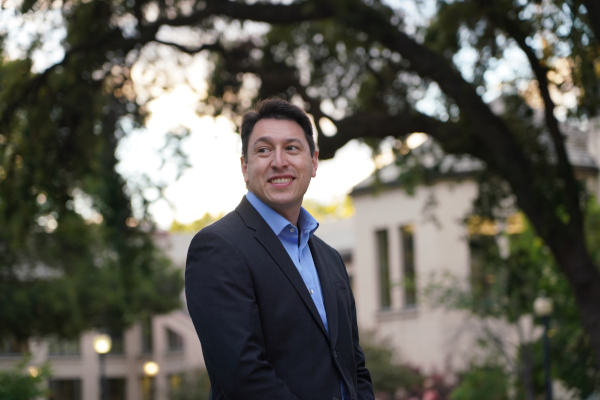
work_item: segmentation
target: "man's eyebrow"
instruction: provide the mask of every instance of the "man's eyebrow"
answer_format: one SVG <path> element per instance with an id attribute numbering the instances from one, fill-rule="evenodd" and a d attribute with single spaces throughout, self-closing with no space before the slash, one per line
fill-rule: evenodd
<path id="1" fill-rule="evenodd" d="M 262 136 L 258 138 L 257 138 L 253 144 L 255 145 L 261 142 L 272 143 L 273 139 L 269 136 Z M 291 143 L 293 142 L 302 144 L 302 141 L 298 138 L 288 138 L 284 140 L 284 143 Z"/>

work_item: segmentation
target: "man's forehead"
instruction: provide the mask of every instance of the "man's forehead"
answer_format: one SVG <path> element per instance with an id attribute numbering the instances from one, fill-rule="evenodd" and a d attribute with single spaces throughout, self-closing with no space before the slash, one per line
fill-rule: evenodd
<path id="1" fill-rule="evenodd" d="M 295 120 L 279 119 L 261 119 L 255 125 L 249 138 L 251 143 L 266 141 L 289 141 L 296 140 L 307 143 L 304 131 L 300 125 Z"/>

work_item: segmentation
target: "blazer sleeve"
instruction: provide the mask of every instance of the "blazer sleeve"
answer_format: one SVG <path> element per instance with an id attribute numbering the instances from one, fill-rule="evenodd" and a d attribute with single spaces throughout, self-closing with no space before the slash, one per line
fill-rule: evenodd
<path id="1" fill-rule="evenodd" d="M 213 385 L 218 385 L 227 399 L 260 400 L 268 399 L 279 400 L 298 400 L 283 381 L 277 377 L 272 365 L 265 360 L 265 349 L 258 308 L 251 275 L 246 262 L 236 246 L 224 235 L 209 228 L 198 233 L 191 242 L 186 262 L 185 281 L 185 291 L 189 311 L 200 340 L 206 365 Z"/>
<path id="2" fill-rule="evenodd" d="M 352 336 L 354 351 L 354 356 L 356 364 L 357 388 L 357 400 L 374 400 L 375 396 L 374 395 L 371 378 L 370 374 L 365 365 L 365 357 L 359 342 L 359 335 L 357 323 L 356 310 L 354 297 L 351 293 L 352 303 Z"/>
<path id="3" fill-rule="evenodd" d="M 357 400 L 374 400 L 375 398 L 373 390 L 371 377 L 369 372 L 365 365 L 365 357 L 359 342 L 359 333 L 357 321 L 355 300 L 352 291 L 350 290 L 351 301 L 352 335 L 357 382 L 356 390 L 357 394 Z M 344 267 L 343 271 L 347 271 L 342 258 L 338 253 L 338 258 Z M 349 288 L 350 286 L 349 279 L 346 272 L 346 277 Z"/>

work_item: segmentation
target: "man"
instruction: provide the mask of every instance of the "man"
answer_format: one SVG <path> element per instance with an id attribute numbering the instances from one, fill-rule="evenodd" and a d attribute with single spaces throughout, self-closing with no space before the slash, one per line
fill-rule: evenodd
<path id="1" fill-rule="evenodd" d="M 310 181 L 316 174 L 318 153 L 315 148 L 310 121 L 303 110 L 280 99 L 271 99 L 257 103 L 255 110 L 244 114 L 241 128 L 242 146 L 241 168 L 248 190 L 237 209 L 198 233 L 191 242 L 186 263 L 186 294 L 189 311 L 200 339 L 211 384 L 211 399 L 271 400 L 355 400 L 374 399 L 370 378 L 359 343 L 355 306 L 344 264 L 339 254 L 314 235 L 319 223 L 300 206 Z"/>

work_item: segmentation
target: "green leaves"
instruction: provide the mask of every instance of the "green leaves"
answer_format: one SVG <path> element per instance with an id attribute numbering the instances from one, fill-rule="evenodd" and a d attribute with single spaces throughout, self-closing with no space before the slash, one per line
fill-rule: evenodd
<path id="1" fill-rule="evenodd" d="M 50 375 L 50 369 L 47 364 L 40 367 L 28 366 L 31 357 L 27 356 L 10 368 L 11 369 L 0 370 L 0 399 L 5 400 L 28 400 L 46 395 L 46 392 L 43 387 Z"/>
<path id="2" fill-rule="evenodd" d="M 373 334 L 367 333 L 362 335 L 361 346 L 365 356 L 366 362 L 366 368 L 370 371 L 374 391 L 379 392 L 394 393 L 398 388 L 409 389 L 419 388 L 423 383 L 424 378 L 417 370 L 401 363 L 397 363 L 394 359 L 394 354 L 391 344 L 384 341 L 376 341 Z"/>
<path id="3" fill-rule="evenodd" d="M 455 388 L 450 397 L 450 400 L 473 400 L 477 399 L 496 400 L 508 400 L 508 377 L 502 367 L 496 366 L 485 366 L 472 366 L 461 378 L 460 384 Z"/>
<path id="4" fill-rule="evenodd" d="M 99 40 L 98 35 L 111 31 L 113 14 L 107 2 L 77 3 L 63 13 L 67 35 L 65 40 L 66 58 L 58 65 L 39 73 L 31 72 L 31 51 L 25 60 L 3 61 L 0 67 L 0 214 L 0 337 L 23 338 L 55 334 L 60 337 L 76 337 L 83 331 L 99 327 L 122 328 L 144 316 L 168 312 L 180 306 L 179 296 L 183 286 L 183 276 L 153 243 L 154 228 L 145 208 L 135 210 L 139 222 L 134 223 L 130 192 L 126 193 L 125 180 L 114 170 L 117 163 L 115 151 L 122 134 L 121 118 L 128 116 L 135 127 L 140 118 L 134 95 L 124 87 L 131 85 L 130 68 L 135 59 L 126 62 L 122 51 L 107 52 L 107 47 L 91 45 Z M 81 52 L 68 51 L 84 44 Z"/>

